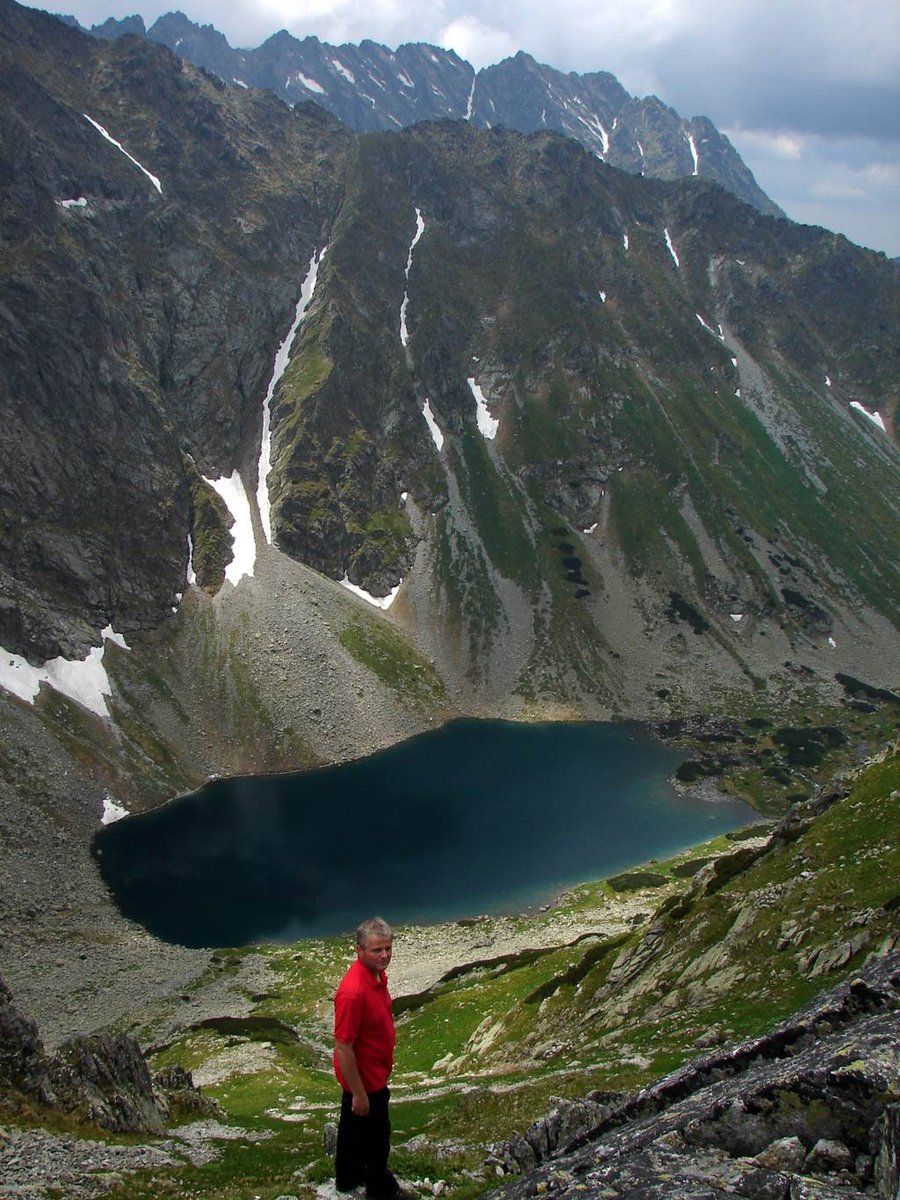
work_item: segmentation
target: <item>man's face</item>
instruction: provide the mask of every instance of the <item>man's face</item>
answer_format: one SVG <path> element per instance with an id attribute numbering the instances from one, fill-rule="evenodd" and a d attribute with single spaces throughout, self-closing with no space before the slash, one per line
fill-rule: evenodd
<path id="1" fill-rule="evenodd" d="M 386 969 L 391 960 L 392 952 L 392 938 L 370 937 L 364 947 L 357 946 L 357 957 L 374 975 Z"/>

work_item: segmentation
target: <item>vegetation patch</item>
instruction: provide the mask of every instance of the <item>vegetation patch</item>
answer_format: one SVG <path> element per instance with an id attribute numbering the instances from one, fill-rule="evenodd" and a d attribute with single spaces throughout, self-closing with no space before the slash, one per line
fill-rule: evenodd
<path id="1" fill-rule="evenodd" d="M 190 488 L 192 508 L 192 564 L 198 585 L 209 594 L 216 594 L 224 582 L 226 568 L 233 558 L 232 518 L 225 503 L 215 490 L 193 470 Z"/>
<path id="2" fill-rule="evenodd" d="M 784 751 L 788 763 L 793 766 L 819 766 L 828 751 L 843 746 L 847 740 L 841 730 L 834 727 L 800 728 L 782 727 L 773 734 L 773 742 Z"/>
<path id="3" fill-rule="evenodd" d="M 608 885 L 616 892 L 634 891 L 646 888 L 656 888 L 664 885 L 670 881 L 666 875 L 647 871 L 633 871 L 619 874 L 607 879 Z"/>
<path id="4" fill-rule="evenodd" d="M 703 760 L 689 760 L 682 763 L 676 768 L 675 776 L 678 781 L 684 783 L 692 783 L 702 778 L 718 775 L 722 773 L 722 767 L 716 760 L 710 759 Z"/>
<path id="5" fill-rule="evenodd" d="M 229 1037 L 243 1038 L 255 1041 L 264 1041 L 286 1045 L 293 1045 L 301 1041 L 295 1030 L 276 1018 L 254 1015 L 246 1017 L 234 1017 L 226 1016 L 206 1018 L 191 1027 L 199 1030 L 208 1029 Z"/>
<path id="6" fill-rule="evenodd" d="M 387 623 L 378 624 L 372 619 L 358 617 L 339 634 L 341 643 L 354 659 L 369 670 L 399 695 L 406 702 L 431 710 L 445 703 L 445 694 L 439 677 L 431 664 L 424 660 L 410 644 Z"/>
<path id="7" fill-rule="evenodd" d="M 668 618 L 673 621 L 680 620 L 687 622 L 696 634 L 702 634 L 710 630 L 710 624 L 693 605 L 677 592 L 669 592 L 669 603 L 665 611 Z"/>
<path id="8" fill-rule="evenodd" d="M 678 878 L 690 878 L 697 874 L 700 870 L 713 860 L 707 857 L 702 857 L 689 860 L 685 862 L 677 864 L 672 868 L 673 875 Z"/>

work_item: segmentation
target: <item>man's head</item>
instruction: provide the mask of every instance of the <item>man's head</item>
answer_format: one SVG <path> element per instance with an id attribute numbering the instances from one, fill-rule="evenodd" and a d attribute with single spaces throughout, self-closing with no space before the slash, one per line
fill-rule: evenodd
<path id="1" fill-rule="evenodd" d="M 390 962 L 392 953 L 393 930 L 382 918 L 374 917 L 365 921 L 358 927 L 356 936 L 357 958 L 374 974 L 386 969 Z"/>

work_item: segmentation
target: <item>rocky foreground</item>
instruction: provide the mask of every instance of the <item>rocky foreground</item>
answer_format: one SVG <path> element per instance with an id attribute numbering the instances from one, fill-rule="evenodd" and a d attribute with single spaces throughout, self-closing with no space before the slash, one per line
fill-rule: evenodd
<path id="1" fill-rule="evenodd" d="M 730 1194 L 761 1200 L 849 1200 L 864 1196 L 895 1200 L 900 1180 L 900 952 L 872 955 L 861 971 L 767 1034 L 702 1055 L 635 1095 L 592 1094 L 581 1102 L 566 1102 L 522 1135 L 494 1148 L 485 1165 L 499 1176 L 516 1175 L 498 1194 L 499 1200 L 521 1200 L 551 1192 L 560 1197 L 585 1197 L 700 1200 Z M 59 1188 L 66 1197 L 97 1198 L 134 1170 L 207 1162 L 223 1139 L 260 1136 L 216 1121 L 215 1108 L 198 1093 L 184 1072 L 152 1077 L 130 1037 L 83 1039 L 64 1053 L 47 1057 L 33 1023 L 17 1012 L 6 989 L 0 990 L 0 1083 L 41 1102 L 55 1101 L 109 1129 L 163 1134 L 163 1122 L 176 1102 L 203 1118 L 145 1143 L 124 1146 L 37 1129 L 0 1129 L 0 1172 L 5 1196 L 42 1200 Z"/>
<path id="2" fill-rule="evenodd" d="M 691 1200 L 729 1194 L 764 1200 L 828 1200 L 872 1195 L 894 1200 L 900 1187 L 900 1104 L 884 1102 L 900 1089 L 900 953 L 873 957 L 862 971 L 765 1035 L 699 1057 L 634 1096 L 593 1095 L 584 1105 L 565 1106 L 501 1148 L 496 1159 L 504 1169 L 524 1170 L 524 1174 L 497 1193 L 500 1200 L 518 1200 L 552 1191 L 558 1197 L 596 1196 L 629 1198 L 674 1197 Z"/>

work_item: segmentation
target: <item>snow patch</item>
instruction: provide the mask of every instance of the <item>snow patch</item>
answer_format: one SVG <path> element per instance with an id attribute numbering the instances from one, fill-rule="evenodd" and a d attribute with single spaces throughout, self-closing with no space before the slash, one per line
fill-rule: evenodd
<path id="1" fill-rule="evenodd" d="M 347 589 L 374 606 L 384 610 L 388 609 L 391 605 L 399 592 L 402 581 L 392 589 L 387 596 L 380 598 L 374 596 L 350 581 L 346 573 L 340 582 Z"/>
<path id="2" fill-rule="evenodd" d="M 56 201 L 63 208 L 68 210 L 88 207 L 86 198 L 80 196 L 76 198 L 67 199 Z"/>
<path id="3" fill-rule="evenodd" d="M 46 661 L 41 667 L 34 667 L 23 657 L 9 653 L 0 648 L 0 686 L 32 705 L 43 682 L 101 717 L 110 717 L 105 698 L 111 694 L 111 687 L 103 662 L 106 640 L 112 641 L 124 649 L 129 649 L 125 639 L 109 625 L 100 631 L 101 646 L 91 648 L 84 660 L 69 660 L 59 657 Z"/>
<path id="4" fill-rule="evenodd" d="M 664 231 L 666 244 L 669 251 L 677 267 L 680 267 L 680 260 L 671 238 L 668 228 L 666 227 Z"/>
<path id="5" fill-rule="evenodd" d="M 412 89 L 416 88 L 414 83 L 404 71 L 400 71 L 397 77 L 402 86 Z"/>
<path id="6" fill-rule="evenodd" d="M 583 530 L 582 533 L 585 535 L 590 535 L 594 533 L 598 526 L 597 521 L 589 527 Z"/>
<path id="7" fill-rule="evenodd" d="M 837 644 L 835 640 L 832 636 L 829 636 L 827 640 L 830 647 L 836 648 Z"/>
<path id="8" fill-rule="evenodd" d="M 331 61 L 332 65 L 336 71 L 350 83 L 355 85 L 356 81 L 355 74 L 350 70 L 336 58 L 332 58 Z"/>
<path id="9" fill-rule="evenodd" d="M 232 551 L 233 555 L 232 560 L 225 569 L 225 578 L 236 586 L 244 575 L 252 577 L 254 573 L 256 550 L 249 500 L 239 473 L 236 468 L 231 475 L 214 480 L 204 477 L 205 482 L 211 486 L 222 498 L 233 518 L 234 524 L 231 531 L 233 542 Z"/>
<path id="10" fill-rule="evenodd" d="M 474 109 L 474 100 L 476 81 L 475 77 L 473 76 L 472 84 L 470 90 L 467 103 L 467 107 L 465 117 L 466 120 L 471 120 Z"/>
<path id="11" fill-rule="evenodd" d="M 101 824 L 104 826 L 115 822 L 130 815 L 127 809 L 116 803 L 107 792 L 103 799 L 103 806 L 101 818 Z"/>
<path id="12" fill-rule="evenodd" d="M 825 378 L 825 385 L 830 388 L 832 385 L 832 383 L 829 376 L 826 373 Z"/>
<path id="13" fill-rule="evenodd" d="M 244 81 L 234 76 L 232 82 L 237 85 L 245 89 L 249 89 L 249 85 Z"/>
<path id="14" fill-rule="evenodd" d="M 322 95 L 326 94 L 326 89 L 314 79 L 305 75 L 298 71 L 294 78 L 308 90 L 314 93 Z"/>
<path id="15" fill-rule="evenodd" d="M 496 436 L 499 426 L 499 419 L 492 416 L 488 408 L 486 400 L 482 390 L 474 378 L 470 377 L 467 381 L 476 402 L 476 418 L 478 429 L 486 439 L 493 440 Z"/>
<path id="16" fill-rule="evenodd" d="M 730 616 L 733 622 L 738 623 L 743 620 L 743 614 L 737 613 L 731 613 Z"/>
<path id="17" fill-rule="evenodd" d="M 190 533 L 187 540 L 188 544 L 188 557 L 186 577 L 187 583 L 192 586 L 196 586 L 197 581 L 195 571 L 193 565 L 193 543 Z"/>
<path id="18" fill-rule="evenodd" d="M 444 442 L 444 436 L 437 423 L 430 405 L 430 401 L 427 398 L 424 402 L 422 411 L 437 450 L 440 452 Z"/>
<path id="19" fill-rule="evenodd" d="M 409 248 L 405 272 L 407 288 L 405 289 L 400 311 L 400 341 L 405 348 L 409 340 L 409 335 L 406 318 L 409 300 L 408 291 L 408 284 L 413 258 L 413 251 L 425 229 L 425 222 L 420 211 L 416 206 L 415 210 L 416 222 L 416 229 Z"/>
<path id="20" fill-rule="evenodd" d="M 721 324 L 718 325 L 718 330 L 715 330 L 708 324 L 700 313 L 694 313 L 700 323 L 707 331 L 720 340 L 724 342 L 725 339 Z M 676 257 L 676 262 L 678 261 Z"/>
<path id="21" fill-rule="evenodd" d="M 886 432 L 886 428 L 884 420 L 879 412 L 866 409 L 862 403 L 854 400 L 849 405 L 860 412 L 872 422 L 880 428 L 882 432 Z"/>
<path id="22" fill-rule="evenodd" d="M 622 237 L 623 239 L 623 246 L 626 253 L 629 249 L 629 235 L 627 231 L 623 233 Z"/>
<path id="23" fill-rule="evenodd" d="M 599 292 L 600 297 L 602 302 L 605 304 L 607 299 L 607 294 L 602 288 Z"/>
<path id="24" fill-rule="evenodd" d="M 327 246 L 320 252 L 312 255 L 296 307 L 293 323 L 277 351 L 272 374 L 263 404 L 263 417 L 260 450 L 257 473 L 257 501 L 263 530 L 268 544 L 272 544 L 271 507 L 267 481 L 271 468 L 271 402 L 277 385 L 286 369 L 294 339 L 313 295 L 319 266 L 327 250 Z"/>
<path id="25" fill-rule="evenodd" d="M 693 176 L 699 176 L 699 166 L 700 158 L 692 134 L 688 133 L 687 138 L 693 161 Z"/>
<path id="26" fill-rule="evenodd" d="M 121 143 L 111 136 L 105 128 L 87 114 L 83 113 L 85 118 L 103 137 L 115 147 L 147 177 L 161 195 L 162 189 L 160 180 L 146 168 L 123 147 Z"/>
<path id="27" fill-rule="evenodd" d="M 576 113 L 576 119 L 588 129 L 595 137 L 599 138 L 602 147 L 601 152 L 598 156 L 602 162 L 608 153 L 610 141 L 608 133 L 596 115 L 591 113 L 585 118 Z M 569 105 L 565 104 L 565 108 L 569 109 Z"/>

